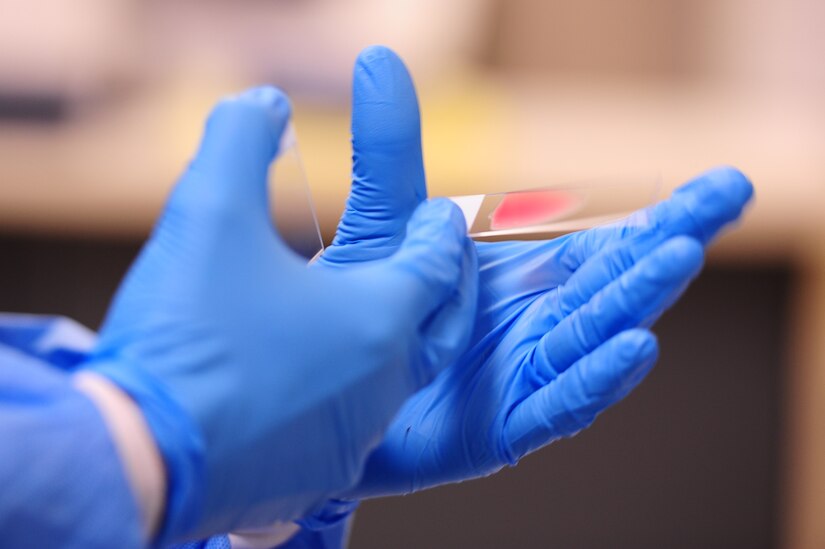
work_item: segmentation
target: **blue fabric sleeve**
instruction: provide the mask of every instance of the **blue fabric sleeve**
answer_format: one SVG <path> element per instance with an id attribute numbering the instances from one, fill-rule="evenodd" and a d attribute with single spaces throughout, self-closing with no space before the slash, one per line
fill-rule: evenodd
<path id="1" fill-rule="evenodd" d="M 27 316 L 0 315 L 0 441 L 0 533 L 4 547 L 123 548 L 142 546 L 139 512 L 128 485 L 125 475 L 102 418 L 92 403 L 72 387 L 69 371 L 79 363 L 93 339 L 91 332 L 64 319 Z"/>
<path id="2" fill-rule="evenodd" d="M 142 546 L 138 511 L 106 427 L 95 407 L 71 386 L 69 375 L 85 358 L 96 340 L 93 332 L 66 318 L 0 313 L 0 439 L 13 442 L 0 447 L 0 525 L 0 535 L 8 547 L 127 548 Z M 302 529 L 279 549 L 341 549 L 346 546 L 352 518 L 317 531 Z M 175 549 L 231 549 L 228 536 L 220 535 L 205 540 L 175 545 Z"/>

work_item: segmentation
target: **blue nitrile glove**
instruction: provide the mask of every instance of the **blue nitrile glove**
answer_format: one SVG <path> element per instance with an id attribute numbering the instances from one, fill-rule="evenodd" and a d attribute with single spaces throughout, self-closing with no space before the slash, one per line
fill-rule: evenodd
<path id="1" fill-rule="evenodd" d="M 426 487 L 488 475 L 559 438 L 572 435 L 589 425 L 599 413 L 628 394 L 645 376 L 657 358 L 657 341 L 647 329 L 681 294 L 702 266 L 702 244 L 697 233 L 714 233 L 716 206 L 683 211 L 681 216 L 662 220 L 647 229 L 600 228 L 541 243 L 478 243 L 480 277 L 479 311 L 470 350 L 455 364 L 407 402 L 390 427 L 382 444 L 370 456 L 363 479 L 347 497 L 358 498 L 412 492 Z M 692 199 L 705 194 L 727 195 L 723 208 L 734 219 L 751 191 L 744 179 L 716 180 L 707 177 L 705 189 L 695 188 L 662 204 L 669 210 L 693 206 Z"/>
<path id="2" fill-rule="evenodd" d="M 405 237 L 380 261 L 344 271 L 310 268 L 282 244 L 271 224 L 267 194 L 267 172 L 290 112 L 288 100 L 274 88 L 259 88 L 220 103 L 211 114 L 199 152 L 171 194 L 161 220 L 122 285 L 111 308 L 88 366 L 115 381 L 141 405 L 168 467 L 168 498 L 161 541 L 298 518 L 357 481 L 367 455 L 405 399 L 428 382 L 466 347 L 475 313 L 475 255 L 459 210 L 447 200 L 422 203 L 409 218 Z"/>
<path id="3" fill-rule="evenodd" d="M 648 222 L 602 227 L 545 242 L 478 243 L 480 281 L 479 307 L 471 349 L 431 384 L 409 399 L 395 419 L 381 445 L 370 455 L 362 482 L 345 496 L 352 499 L 410 492 L 430 486 L 488 475 L 560 437 L 571 435 L 590 424 L 597 414 L 626 395 L 645 376 L 657 357 L 656 338 L 645 329 L 678 297 L 701 267 L 703 249 L 726 224 L 737 219 L 752 195 L 752 186 L 740 172 L 724 167 L 707 173 L 678 190 L 671 198 L 647 210 Z M 398 57 L 384 47 L 366 49 L 355 66 L 353 97 L 354 187 L 333 246 L 320 259 L 328 268 L 378 260 L 392 254 L 404 237 L 405 221 L 426 194 L 420 143 L 418 108 L 412 81 Z"/>

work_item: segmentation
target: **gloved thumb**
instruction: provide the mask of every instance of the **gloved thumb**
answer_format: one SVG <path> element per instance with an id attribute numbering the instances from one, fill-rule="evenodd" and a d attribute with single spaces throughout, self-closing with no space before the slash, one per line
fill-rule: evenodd
<path id="1" fill-rule="evenodd" d="M 466 257 L 469 240 L 466 234 L 465 220 L 458 207 L 449 200 L 441 198 L 423 202 L 414 212 L 408 224 L 406 237 L 401 247 L 390 259 L 391 265 L 409 282 L 400 298 L 407 301 L 407 310 L 412 312 L 418 322 L 423 323 L 453 298 L 460 288 L 468 261 Z"/>
<path id="2" fill-rule="evenodd" d="M 169 207 L 185 211 L 190 217 L 217 216 L 224 218 L 251 218 L 269 223 L 269 210 L 267 186 L 269 165 L 277 154 L 281 136 L 289 121 L 291 109 L 288 99 L 280 90 L 272 87 L 259 87 L 223 100 L 216 105 L 209 117 L 198 152 L 170 198 Z"/>

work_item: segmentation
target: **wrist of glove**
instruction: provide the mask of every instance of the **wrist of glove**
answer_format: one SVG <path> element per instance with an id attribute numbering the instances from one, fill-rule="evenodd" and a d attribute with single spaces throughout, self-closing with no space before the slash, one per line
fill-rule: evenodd
<path id="1" fill-rule="evenodd" d="M 314 511 L 310 514 L 295 522 L 300 526 L 305 529 L 313 531 L 320 531 L 335 526 L 348 519 L 356 510 L 360 503 L 358 500 L 346 500 L 333 498 L 328 500 L 319 508 Z"/>
<path id="2" fill-rule="evenodd" d="M 121 362 L 97 360 L 84 366 L 113 382 L 136 402 L 142 413 L 162 457 L 165 470 L 166 487 L 163 517 L 156 529 L 154 538 L 159 542 L 174 539 L 179 533 L 193 531 L 202 515 L 202 507 L 205 500 L 205 445 L 200 430 L 162 384 L 143 369 L 126 367 Z"/>

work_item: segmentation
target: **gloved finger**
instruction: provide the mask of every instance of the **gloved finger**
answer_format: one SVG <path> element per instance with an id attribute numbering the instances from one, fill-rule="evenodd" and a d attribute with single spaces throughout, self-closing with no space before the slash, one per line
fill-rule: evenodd
<path id="1" fill-rule="evenodd" d="M 649 231 L 610 244 L 607 248 L 588 260 L 571 275 L 569 279 L 544 298 L 548 306 L 544 308 L 551 321 L 557 323 L 586 303 L 597 293 L 611 282 L 617 279 L 667 238 L 657 231 Z"/>
<path id="2" fill-rule="evenodd" d="M 676 190 L 670 200 L 662 202 L 652 208 L 651 218 L 659 230 L 673 235 L 681 234 L 693 237 L 705 245 L 709 244 L 724 226 L 738 218 L 753 195 L 753 185 L 742 172 L 732 167 L 721 167 L 706 172 Z"/>
<path id="3" fill-rule="evenodd" d="M 461 278 L 451 298 L 430 317 L 422 330 L 427 346 L 428 362 L 431 366 L 431 376 L 434 377 L 441 369 L 454 362 L 467 346 L 471 336 L 478 303 L 478 258 L 474 244 L 469 238 L 465 238 L 462 259 Z"/>
<path id="4" fill-rule="evenodd" d="M 464 218 L 457 206 L 447 199 L 434 199 L 423 203 L 416 209 L 408 225 L 406 238 L 397 252 L 388 260 L 392 270 L 402 279 L 396 297 L 402 301 L 402 310 L 409 311 L 419 324 L 425 322 L 454 295 L 462 279 L 462 270 L 465 260 L 467 238 Z"/>
<path id="5" fill-rule="evenodd" d="M 539 341 L 530 357 L 530 361 L 539 379 L 545 382 L 553 379 L 575 362 L 621 331 L 650 323 L 664 311 L 666 305 L 673 302 L 673 297 L 685 288 L 687 283 L 697 275 L 701 268 L 703 259 L 703 247 L 690 237 L 679 236 L 669 240 L 651 252 L 620 277 L 600 291 L 589 301 L 548 331 Z"/>
<path id="6" fill-rule="evenodd" d="M 341 263 L 379 259 L 391 255 L 404 239 L 407 223 L 416 207 L 427 197 L 421 145 L 419 109 L 415 89 L 411 78 L 401 59 L 387 47 L 373 46 L 362 51 L 355 64 L 353 80 L 352 123 L 353 166 L 351 193 L 332 246 L 324 255 L 324 262 Z"/>
<path id="7" fill-rule="evenodd" d="M 632 216 L 629 222 L 621 222 L 568 235 L 569 242 L 565 243 L 574 259 L 571 267 L 575 269 L 610 243 L 647 230 L 655 230 L 666 236 L 687 235 L 706 245 L 716 236 L 723 227 L 737 219 L 753 195 L 753 185 L 743 173 L 733 167 L 719 167 L 704 173 L 677 189 L 670 198 Z"/>
<path id="8" fill-rule="evenodd" d="M 503 432 L 504 450 L 510 463 L 515 464 L 521 457 L 562 437 L 571 436 L 591 424 L 598 414 L 624 397 L 639 384 L 652 367 L 658 357 L 658 346 L 654 335 L 646 330 L 635 329 L 619 333 L 588 354 L 550 383 L 542 387 L 516 406 L 506 421 Z"/>
<path id="9" fill-rule="evenodd" d="M 171 195 L 167 210 L 172 209 L 171 215 L 176 216 L 220 218 L 229 221 L 244 219 L 260 223 L 270 224 L 267 184 L 269 165 L 277 153 L 280 139 L 291 115 L 290 102 L 281 91 L 270 86 L 252 89 L 219 102 L 210 114 L 198 152 Z"/>

